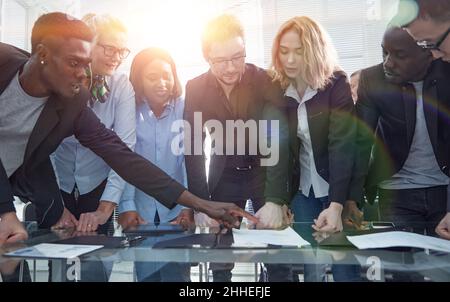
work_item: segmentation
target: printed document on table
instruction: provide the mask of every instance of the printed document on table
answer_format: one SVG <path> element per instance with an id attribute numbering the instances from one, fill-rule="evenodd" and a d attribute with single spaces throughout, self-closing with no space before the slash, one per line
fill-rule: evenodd
<path id="1" fill-rule="evenodd" d="M 296 232 L 290 227 L 283 230 L 270 230 L 248 229 L 233 229 L 233 238 L 234 240 L 233 247 L 265 247 L 268 245 L 290 246 L 301 247 L 311 244 L 305 240 Z"/>
<path id="2" fill-rule="evenodd" d="M 429 236 L 406 232 L 395 231 L 393 232 L 385 232 L 365 235 L 351 236 L 347 236 L 348 240 L 359 249 L 381 248 L 398 247 L 411 247 L 418 248 L 435 250 L 437 251 L 450 252 L 450 241 Z"/>
<path id="3" fill-rule="evenodd" d="M 15 251 L 4 254 L 5 256 L 27 258 L 34 258 L 57 259 L 69 259 L 74 258 L 101 248 L 104 246 L 100 245 L 79 245 L 57 244 L 50 244 L 44 243 L 33 246 L 25 248 L 20 249 Z"/>

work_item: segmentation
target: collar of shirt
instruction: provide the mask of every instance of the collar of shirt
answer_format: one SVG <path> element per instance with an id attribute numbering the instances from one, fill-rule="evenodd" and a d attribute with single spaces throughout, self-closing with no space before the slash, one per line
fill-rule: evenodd
<path id="1" fill-rule="evenodd" d="M 300 97 L 296 89 L 293 84 L 290 84 L 286 90 L 284 95 L 292 98 L 296 100 L 300 105 L 311 99 L 317 94 L 317 90 L 313 89 L 309 86 L 306 89 L 303 98 L 300 99 Z"/>
<path id="2" fill-rule="evenodd" d="M 246 62 L 244 72 L 241 77 L 237 84 L 234 86 L 233 91 L 237 88 L 240 87 L 253 86 L 253 82 L 254 78 L 251 73 L 250 71 L 250 67 Z M 213 87 L 215 87 L 221 94 L 225 94 L 222 87 L 217 79 L 210 69 L 208 72 L 208 86 Z"/>
<path id="3" fill-rule="evenodd" d="M 13 79 L 14 83 L 10 83 L 7 88 L 13 84 L 16 85 L 17 89 L 20 94 L 26 98 L 31 99 L 35 101 L 44 103 L 45 102 L 50 98 L 48 97 L 35 97 L 30 95 L 25 91 L 20 83 L 20 79 L 19 78 L 20 74 L 19 73 L 21 72 L 17 72 L 16 76 Z"/>
<path id="4" fill-rule="evenodd" d="M 420 89 L 420 91 L 423 87 L 423 83 L 425 82 L 421 81 L 416 81 L 418 82 L 410 82 L 410 84 L 411 84 L 417 89 L 415 90 Z"/>
<path id="5" fill-rule="evenodd" d="M 175 102 L 179 100 L 177 99 L 173 99 L 169 101 L 169 102 L 165 104 L 163 114 L 162 112 L 161 116 L 157 117 L 154 115 L 152 110 L 147 99 L 144 98 L 142 105 L 140 107 L 140 111 L 146 118 L 150 118 L 161 119 L 165 117 L 171 113 L 175 107 Z"/>

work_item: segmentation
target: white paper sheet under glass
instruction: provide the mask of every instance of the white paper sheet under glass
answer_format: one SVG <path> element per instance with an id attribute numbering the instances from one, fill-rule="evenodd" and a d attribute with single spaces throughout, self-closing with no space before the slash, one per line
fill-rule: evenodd
<path id="1" fill-rule="evenodd" d="M 44 243 L 33 246 L 25 248 L 20 249 L 15 251 L 4 254 L 5 256 L 25 258 L 34 258 L 57 259 L 69 259 L 74 258 L 101 248 L 104 246 L 100 245 L 79 245 L 57 244 L 50 244 Z"/>

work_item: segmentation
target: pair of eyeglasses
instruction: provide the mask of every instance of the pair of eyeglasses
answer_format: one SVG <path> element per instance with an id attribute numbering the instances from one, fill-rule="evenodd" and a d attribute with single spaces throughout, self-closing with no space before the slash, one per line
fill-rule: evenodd
<path id="1" fill-rule="evenodd" d="M 441 51 L 440 47 L 441 45 L 446 39 L 450 32 L 450 27 L 436 43 L 431 43 L 425 40 L 421 41 L 417 41 L 417 45 L 424 49 L 434 50 Z"/>
<path id="2" fill-rule="evenodd" d="M 231 62 L 235 67 L 239 66 L 243 62 L 246 57 L 246 54 L 243 54 L 229 59 L 221 58 L 210 58 L 210 61 L 215 67 L 220 68 L 225 68 L 228 64 L 228 62 Z"/>
<path id="3" fill-rule="evenodd" d="M 120 48 L 120 49 L 113 46 L 101 44 L 97 44 L 97 45 L 103 48 L 105 56 L 112 57 L 117 53 L 118 54 L 120 59 L 122 60 L 126 58 L 127 58 L 130 53 L 130 50 L 127 48 Z"/>

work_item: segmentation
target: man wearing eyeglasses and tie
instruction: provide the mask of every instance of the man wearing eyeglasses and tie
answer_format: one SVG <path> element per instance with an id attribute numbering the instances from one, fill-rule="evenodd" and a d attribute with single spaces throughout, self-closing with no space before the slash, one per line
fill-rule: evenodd
<path id="1" fill-rule="evenodd" d="M 439 59 L 450 63 L 450 0 L 401 0 L 399 3 L 399 8 L 397 17 L 400 23 L 415 40 L 417 44 L 423 48 L 430 49 L 435 59 Z M 441 221 L 436 228 L 437 234 L 446 239 L 450 240 L 450 213 L 448 213 Z M 449 186 L 447 197 L 448 208 L 450 208 L 450 188 Z"/>

